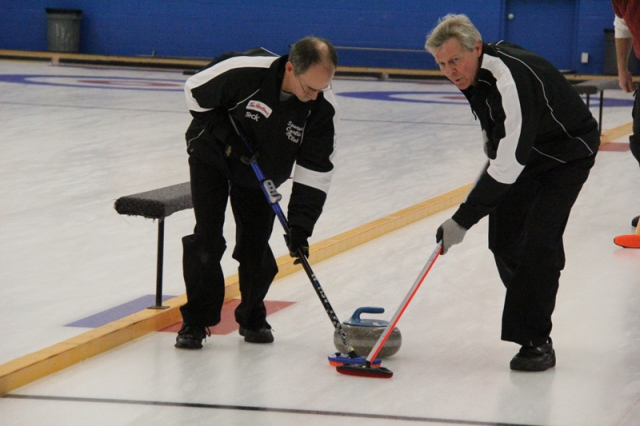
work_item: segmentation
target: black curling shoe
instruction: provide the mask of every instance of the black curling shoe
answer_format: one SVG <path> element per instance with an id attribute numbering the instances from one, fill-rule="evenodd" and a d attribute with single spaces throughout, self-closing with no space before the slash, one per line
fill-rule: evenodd
<path id="1" fill-rule="evenodd" d="M 239 334 L 244 337 L 244 342 L 255 343 L 272 343 L 274 340 L 270 325 L 265 323 L 265 325 L 255 329 L 251 329 L 240 326 L 239 330 Z"/>
<path id="2" fill-rule="evenodd" d="M 545 343 L 539 346 L 522 346 L 519 352 L 512 359 L 510 363 L 511 370 L 520 371 L 529 371 L 531 372 L 544 371 L 555 366 L 556 362 L 555 352 L 553 348 L 551 337 Z"/>
<path id="3" fill-rule="evenodd" d="M 183 323 L 182 327 L 177 336 L 175 347 L 183 349 L 200 349 L 203 347 L 202 342 L 206 337 L 211 335 L 208 327 L 196 326 Z"/>

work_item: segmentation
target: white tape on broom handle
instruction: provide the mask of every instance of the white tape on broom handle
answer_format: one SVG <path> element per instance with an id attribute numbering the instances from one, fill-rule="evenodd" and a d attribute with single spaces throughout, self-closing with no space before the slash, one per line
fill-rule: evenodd
<path id="1" fill-rule="evenodd" d="M 441 251 L 441 243 L 438 243 L 432 254 L 421 272 L 407 295 L 381 335 L 369 354 L 366 360 L 370 363 L 374 360 L 377 355 L 395 327 L 400 317 L 408 305 L 427 275 Z"/>

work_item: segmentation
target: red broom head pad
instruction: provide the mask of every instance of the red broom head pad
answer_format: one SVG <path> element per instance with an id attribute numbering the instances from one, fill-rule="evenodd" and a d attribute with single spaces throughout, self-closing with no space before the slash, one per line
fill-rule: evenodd
<path id="1" fill-rule="evenodd" d="M 619 246 L 626 248 L 640 248 L 640 235 L 634 234 L 630 235 L 621 235 L 614 238 L 614 243 Z"/>
<path id="2" fill-rule="evenodd" d="M 383 367 L 371 367 L 365 366 L 347 365 L 337 366 L 336 369 L 341 374 L 356 376 L 375 378 L 390 378 L 393 376 L 393 372 Z"/>

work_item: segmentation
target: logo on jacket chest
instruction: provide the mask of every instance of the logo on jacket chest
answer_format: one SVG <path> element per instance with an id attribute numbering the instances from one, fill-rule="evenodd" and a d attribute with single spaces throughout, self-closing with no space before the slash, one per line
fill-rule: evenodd
<path id="1" fill-rule="evenodd" d="M 272 114 L 272 110 L 269 106 L 262 102 L 254 100 L 250 100 L 246 107 L 247 110 L 257 111 L 263 115 L 267 118 Z M 259 121 L 256 114 L 256 118 L 250 117 L 249 116 L 250 113 L 247 112 L 247 117 L 254 119 L 255 121 Z"/>
<path id="2" fill-rule="evenodd" d="M 304 128 L 296 125 L 291 121 L 289 121 L 286 128 L 285 133 L 288 139 L 293 142 L 295 143 L 299 143 L 303 134 Z"/>

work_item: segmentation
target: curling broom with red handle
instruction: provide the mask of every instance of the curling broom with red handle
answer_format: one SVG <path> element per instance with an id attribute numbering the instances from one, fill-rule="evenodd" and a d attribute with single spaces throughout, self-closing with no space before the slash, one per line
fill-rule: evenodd
<path id="1" fill-rule="evenodd" d="M 344 365 L 336 367 L 337 371 L 342 374 L 348 375 L 377 378 L 392 378 L 393 372 L 386 368 L 373 366 L 372 362 L 376 357 L 393 331 L 401 316 L 416 293 L 443 248 L 439 242 L 434 251 L 410 290 L 383 332 L 367 357 L 364 365 L 353 365 L 345 363 Z"/>

